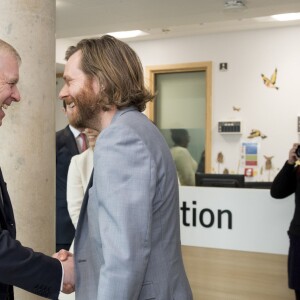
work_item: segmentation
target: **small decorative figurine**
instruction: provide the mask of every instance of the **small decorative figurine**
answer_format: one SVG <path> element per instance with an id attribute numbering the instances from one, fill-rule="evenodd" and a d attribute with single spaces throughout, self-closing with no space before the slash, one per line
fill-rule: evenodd
<path id="1" fill-rule="evenodd" d="M 218 169 L 218 173 L 220 173 L 220 163 L 221 165 L 224 161 L 224 157 L 222 152 L 219 152 L 217 155 Z"/>
<path id="2" fill-rule="evenodd" d="M 270 181 L 270 175 L 272 174 L 270 174 L 273 167 L 272 164 L 272 160 L 273 156 L 271 156 L 269 157 L 264 155 L 265 160 L 266 158 L 265 166 L 265 170 L 268 170 L 269 172 L 268 181 Z"/>
<path id="3" fill-rule="evenodd" d="M 226 168 L 223 170 L 223 174 L 229 174 L 229 170 Z"/>

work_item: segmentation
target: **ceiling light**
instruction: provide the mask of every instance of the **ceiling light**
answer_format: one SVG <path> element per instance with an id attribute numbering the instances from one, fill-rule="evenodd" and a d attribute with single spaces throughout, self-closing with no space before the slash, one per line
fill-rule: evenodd
<path id="1" fill-rule="evenodd" d="M 131 31 L 123 31 L 107 33 L 107 34 L 115 37 L 116 38 L 124 39 L 128 38 L 132 38 L 140 36 L 148 35 L 149 34 L 140 30 L 133 30 Z"/>
<path id="2" fill-rule="evenodd" d="M 271 17 L 276 20 L 279 21 L 287 21 L 300 20 L 300 13 L 286 13 L 288 14 L 284 14 L 272 15 Z"/>
<path id="3" fill-rule="evenodd" d="M 242 8 L 246 7 L 246 6 L 242 0 L 227 0 L 226 2 L 225 0 L 224 7 L 226 9 Z"/>

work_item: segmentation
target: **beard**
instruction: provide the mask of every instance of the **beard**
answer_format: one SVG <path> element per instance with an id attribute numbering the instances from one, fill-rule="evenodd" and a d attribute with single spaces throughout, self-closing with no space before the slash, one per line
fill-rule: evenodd
<path id="1" fill-rule="evenodd" d="M 101 128 L 101 120 L 100 116 L 101 108 L 101 102 L 100 95 L 94 93 L 91 84 L 84 88 L 74 97 L 69 97 L 74 103 L 77 109 L 77 113 L 73 121 L 76 128 L 90 128 L 98 130 Z"/>

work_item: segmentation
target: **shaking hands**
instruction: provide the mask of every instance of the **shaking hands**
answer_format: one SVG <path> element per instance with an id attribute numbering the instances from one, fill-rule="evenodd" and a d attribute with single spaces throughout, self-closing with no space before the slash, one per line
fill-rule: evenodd
<path id="1" fill-rule="evenodd" d="M 63 280 L 63 287 L 62 292 L 66 294 L 69 294 L 75 291 L 75 277 L 74 262 L 74 258 L 72 253 L 67 251 L 63 249 L 58 252 L 52 255 L 52 257 L 57 259 L 60 260 L 63 266 L 64 273 Z"/>

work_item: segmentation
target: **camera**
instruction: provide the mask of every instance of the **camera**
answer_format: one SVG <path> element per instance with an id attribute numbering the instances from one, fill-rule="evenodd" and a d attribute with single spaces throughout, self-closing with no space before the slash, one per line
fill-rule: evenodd
<path id="1" fill-rule="evenodd" d="M 298 159 L 299 157 L 300 159 L 300 144 L 296 149 L 295 153 Z"/>

